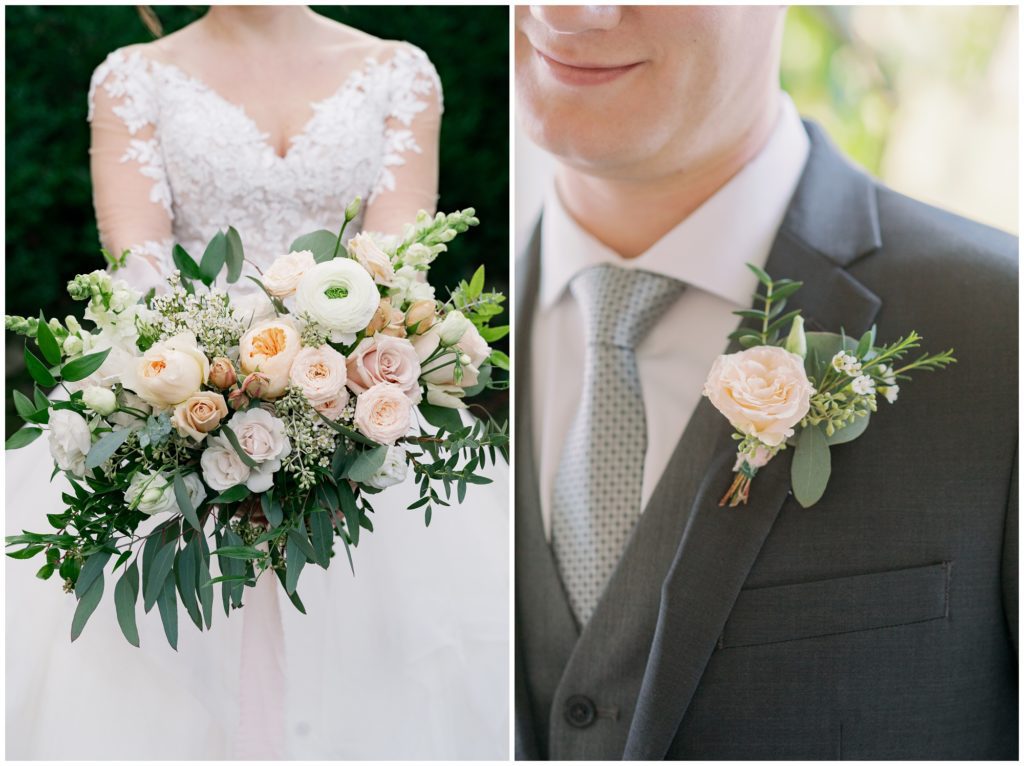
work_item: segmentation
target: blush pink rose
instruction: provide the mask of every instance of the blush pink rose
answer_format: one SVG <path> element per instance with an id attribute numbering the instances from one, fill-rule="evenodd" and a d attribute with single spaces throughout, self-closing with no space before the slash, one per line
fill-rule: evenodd
<path id="1" fill-rule="evenodd" d="M 357 428 L 363 435 L 381 444 L 391 445 L 408 433 L 412 424 L 412 405 L 404 390 L 394 383 L 381 382 L 366 390 L 357 397 L 356 402 L 354 421 Z"/>
<path id="2" fill-rule="evenodd" d="M 377 334 L 363 339 L 348 356 L 348 387 L 358 395 L 379 383 L 391 383 L 400 387 L 409 399 L 412 404 L 418 404 L 422 396 L 419 383 L 421 364 L 416 349 L 409 340 L 381 334 Z"/>
<path id="3" fill-rule="evenodd" d="M 290 373 L 291 383 L 300 389 L 308 401 L 315 406 L 338 398 L 345 387 L 347 377 L 345 357 L 329 345 L 325 344 L 318 348 L 308 347 L 302 348 L 293 361 Z"/>
<path id="4" fill-rule="evenodd" d="M 771 346 L 758 346 L 737 353 L 719 356 L 714 363 L 705 384 L 704 394 L 739 432 L 756 438 L 769 447 L 777 446 L 794 434 L 794 427 L 807 413 L 814 390 L 807 377 L 801 357 L 782 348 Z"/>

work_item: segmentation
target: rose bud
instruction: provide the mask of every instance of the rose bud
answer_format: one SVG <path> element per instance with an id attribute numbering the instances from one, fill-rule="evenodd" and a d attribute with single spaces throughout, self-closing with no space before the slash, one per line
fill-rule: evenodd
<path id="1" fill-rule="evenodd" d="M 231 407 L 236 410 L 241 410 L 247 408 L 251 400 L 249 396 L 241 389 L 236 389 L 229 394 L 228 398 L 228 402 Z"/>
<path id="2" fill-rule="evenodd" d="M 259 372 L 252 372 L 244 380 L 241 386 L 241 390 L 245 392 L 250 398 L 260 398 L 263 394 L 267 392 L 270 386 L 270 379 L 266 374 Z"/>
<path id="3" fill-rule="evenodd" d="M 392 308 L 389 323 L 384 329 L 380 331 L 380 334 L 398 338 L 405 338 L 407 333 L 406 328 L 404 323 L 405 319 L 405 314 L 398 309 Z"/>
<path id="4" fill-rule="evenodd" d="M 436 308 L 434 300 L 420 300 L 413 303 L 406 312 L 405 319 L 405 324 L 411 334 L 421 334 L 431 327 L 434 323 L 436 316 Z"/>
<path id="5" fill-rule="evenodd" d="M 229 359 L 222 357 L 215 357 L 211 364 L 209 379 L 209 383 L 213 386 L 223 390 L 231 387 L 237 382 L 237 375 L 233 365 Z"/>
<path id="6" fill-rule="evenodd" d="M 391 316 L 391 304 L 389 298 L 381 298 L 379 305 L 366 329 L 366 335 L 373 335 L 381 331 L 390 324 Z"/>

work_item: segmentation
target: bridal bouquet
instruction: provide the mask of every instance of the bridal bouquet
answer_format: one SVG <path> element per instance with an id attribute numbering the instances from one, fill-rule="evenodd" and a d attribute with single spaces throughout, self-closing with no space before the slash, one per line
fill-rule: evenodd
<path id="1" fill-rule="evenodd" d="M 858 339 L 848 338 L 845 333 L 805 332 L 799 309 L 783 314 L 787 299 L 803 286 L 791 280 L 774 280 L 762 270 L 749 264 L 765 291 L 754 297 L 760 308 L 733 312 L 746 320 L 754 320 L 756 327 L 743 327 L 729 336 L 746 350 L 717 357 L 705 384 L 704 393 L 735 429 L 733 439 L 737 441 L 736 476 L 718 505 L 734 507 L 747 502 L 752 482 L 759 470 L 789 445 L 795 448 L 791 470 L 793 495 L 805 509 L 821 499 L 831 474 L 831 447 L 852 441 L 865 432 L 872 413 L 876 412 L 879 395 L 890 404 L 897 402 L 901 381 L 910 380 L 908 373 L 915 370 L 938 370 L 956 362 L 952 350 L 925 355 L 903 364 L 902 359 L 919 346 L 922 339 L 915 331 L 889 345 L 877 346 L 874 326 Z M 781 335 L 788 323 L 788 336 Z"/>
<path id="2" fill-rule="evenodd" d="M 84 317 L 96 327 L 88 331 L 75 319 L 6 317 L 6 328 L 34 339 L 35 352 L 25 343 L 25 364 L 36 384 L 32 398 L 14 391 L 14 405 L 26 425 L 6 441 L 8 450 L 25 446 L 47 431 L 55 469 L 68 477 L 65 512 L 47 515 L 51 533 L 24 532 L 6 539 L 12 558 L 45 557 L 39 578 L 58 574 L 65 590 L 78 599 L 70 636 L 77 639 L 104 594 L 106 573 L 118 577 L 113 589 L 117 618 L 126 639 L 138 647 L 137 602 L 148 612 L 156 605 L 169 643 L 176 647 L 178 599 L 199 630 L 212 624 L 215 585 L 219 583 L 224 611 L 242 606 L 244 589 L 272 572 L 298 610 L 305 611 L 295 588 L 307 563 L 328 568 L 339 540 L 349 560 L 362 532 L 372 532 L 372 496 L 411 476 L 421 491 L 409 509 L 422 509 L 428 525 L 435 506 L 448 506 L 453 490 L 461 502 L 469 485 L 490 482 L 479 471 L 508 451 L 507 429 L 487 416 L 464 422 L 460 411 L 487 387 L 502 387 L 491 370 L 508 368 L 507 356 L 489 347 L 509 330 L 489 324 L 502 310 L 503 294 L 485 291 L 483 267 L 441 302 L 426 278 L 431 263 L 459 233 L 478 223 L 472 209 L 433 218 L 422 212 L 399 239 L 360 233 L 343 245 L 344 230 L 360 209 L 358 199 L 346 209 L 340 232 L 318 231 L 301 237 L 259 277 L 251 276 L 251 293 L 231 296 L 217 284 L 240 284 L 245 257 L 240 236 L 232 227 L 214 237 L 197 263 L 178 245 L 172 253 L 176 268 L 164 293 L 142 296 L 104 270 L 78 276 L 67 285 L 72 299 L 87 301 Z M 115 272 L 124 260 L 105 253 Z M 43 393 L 58 386 L 58 398 Z"/>

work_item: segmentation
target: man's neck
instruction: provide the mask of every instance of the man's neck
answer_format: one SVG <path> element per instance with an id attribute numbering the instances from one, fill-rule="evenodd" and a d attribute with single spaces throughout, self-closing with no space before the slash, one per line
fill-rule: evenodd
<path id="1" fill-rule="evenodd" d="M 682 170 L 639 180 L 595 176 L 560 164 L 555 177 L 558 192 L 564 206 L 582 228 L 623 258 L 633 258 L 642 254 L 709 199 L 758 154 L 770 138 L 778 117 L 779 100 L 776 92 L 766 107 L 736 139 L 707 153 Z"/>

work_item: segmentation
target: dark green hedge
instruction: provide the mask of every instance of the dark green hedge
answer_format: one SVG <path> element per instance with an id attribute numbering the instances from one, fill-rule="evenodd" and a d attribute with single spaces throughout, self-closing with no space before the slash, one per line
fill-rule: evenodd
<path id="1" fill-rule="evenodd" d="M 87 90 L 92 70 L 116 47 L 152 39 L 133 6 L 8 6 L 6 10 L 6 249 L 6 312 L 35 315 L 41 307 L 48 316 L 61 316 L 78 307 L 68 301 L 64 284 L 75 274 L 103 266 L 93 214 L 88 164 Z M 445 109 L 442 131 L 440 210 L 475 206 L 483 225 L 459 241 L 451 254 L 437 261 L 431 275 L 442 296 L 448 294 L 444 286 L 470 275 L 474 264 L 486 263 L 490 284 L 508 290 L 508 11 L 506 6 L 396 6 L 392 7 L 318 6 L 317 12 L 380 37 L 408 40 L 425 50 L 438 70 L 444 87 Z M 154 6 L 167 34 L 193 21 L 205 12 L 205 7 Z M 21 383 L 18 371 L 9 369 L 9 383 Z"/>

